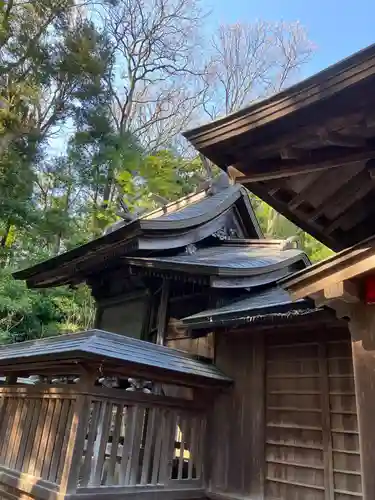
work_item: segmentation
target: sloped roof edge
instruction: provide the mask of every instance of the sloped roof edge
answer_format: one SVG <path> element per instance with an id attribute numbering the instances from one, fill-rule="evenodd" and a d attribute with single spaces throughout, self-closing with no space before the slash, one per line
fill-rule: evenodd
<path id="1" fill-rule="evenodd" d="M 250 203 L 247 190 L 241 186 L 237 185 L 229 188 L 214 195 L 200 198 L 200 193 L 189 195 L 169 205 L 169 207 L 183 205 L 182 212 L 178 210 L 172 213 L 180 213 L 189 211 L 189 216 L 185 221 L 182 217 L 166 221 L 163 215 L 167 215 L 161 210 L 157 210 L 148 215 L 153 217 L 148 220 L 146 215 L 120 227 L 115 230 L 81 246 L 35 265 L 13 273 L 14 279 L 24 279 L 29 280 L 40 273 L 51 272 L 63 266 L 69 266 L 73 261 L 75 265 L 99 253 L 106 253 L 109 249 L 121 246 L 126 252 L 126 245 L 137 250 L 141 235 L 149 234 L 150 238 L 155 237 L 158 231 L 169 231 L 171 235 L 185 229 L 193 228 L 194 226 L 206 223 L 225 212 L 232 206 L 242 200 L 247 212 L 246 217 L 250 217 L 251 225 L 257 236 L 262 237 L 260 228 Z M 197 204 L 189 204 L 198 197 L 198 205 L 204 205 L 198 213 L 194 213 L 193 209 Z M 216 203 L 216 207 L 212 207 L 212 199 Z M 158 219 L 154 216 L 164 213 Z M 209 202 L 210 206 L 205 207 Z"/>
<path id="2" fill-rule="evenodd" d="M 251 322 L 251 318 L 256 318 L 260 316 L 289 313 L 292 311 L 302 311 L 314 308 L 311 301 L 307 300 L 300 300 L 294 303 L 288 292 L 279 287 L 274 286 L 265 290 L 255 291 L 248 296 L 247 298 L 235 301 L 223 307 L 204 311 L 194 315 L 184 318 L 182 322 L 191 329 L 196 329 L 206 327 L 224 326 L 230 323 L 242 322 L 247 318 L 246 322 Z"/>
<path id="3" fill-rule="evenodd" d="M 149 368 L 155 371 L 156 375 L 165 377 L 169 374 L 182 375 L 190 380 L 192 384 L 196 381 L 204 385 L 224 385 L 232 381 L 213 365 L 198 360 L 191 355 L 174 349 L 100 330 L 88 330 L 88 331 L 49 338 L 13 344 L 0 348 L 0 371 L 10 365 L 14 367 L 41 361 L 56 363 L 56 360 L 76 359 L 77 357 L 83 361 L 98 360 L 104 365 L 106 361 L 116 364 L 122 369 L 126 366 L 132 367 Z"/>
<path id="4" fill-rule="evenodd" d="M 359 243 L 307 268 L 279 281 L 280 286 L 289 291 L 296 300 L 302 297 L 305 297 L 323 289 L 328 280 L 332 282 L 342 281 L 352 279 L 375 269 L 375 237 L 373 236 Z"/>
<path id="5" fill-rule="evenodd" d="M 225 140 L 230 133 L 234 131 L 238 133 L 242 131 L 247 131 L 251 128 L 259 126 L 273 118 L 278 119 L 289 110 L 293 110 L 306 99 L 315 95 L 318 99 L 324 89 L 334 88 L 335 85 L 350 76 L 350 72 L 375 57 L 375 43 L 361 50 L 290 87 L 276 94 L 253 103 L 233 113 L 198 127 L 186 131 L 182 134 L 200 151 L 214 143 Z M 314 95 L 314 88 L 317 89 Z"/>

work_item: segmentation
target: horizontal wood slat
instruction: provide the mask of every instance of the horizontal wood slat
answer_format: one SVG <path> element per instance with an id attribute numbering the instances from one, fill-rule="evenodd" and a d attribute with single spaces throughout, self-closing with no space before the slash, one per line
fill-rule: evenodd
<path id="1" fill-rule="evenodd" d="M 347 500 L 361 497 L 361 467 L 359 451 L 357 418 L 350 341 L 345 341 L 297 343 L 274 346 L 270 344 L 266 351 L 266 465 L 265 500 Z"/>

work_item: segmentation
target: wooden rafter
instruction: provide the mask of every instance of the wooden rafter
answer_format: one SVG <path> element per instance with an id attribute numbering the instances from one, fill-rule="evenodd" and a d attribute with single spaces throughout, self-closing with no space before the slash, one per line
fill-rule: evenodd
<path id="1" fill-rule="evenodd" d="M 314 221 L 321 215 L 328 212 L 333 222 L 325 229 L 328 233 L 339 227 L 337 218 L 357 201 L 365 196 L 373 189 L 374 185 L 367 172 L 364 170 L 348 183 L 343 186 L 337 191 L 327 200 L 323 200 L 323 202 L 318 209 L 309 215 L 309 220 Z"/>
<path id="2" fill-rule="evenodd" d="M 358 136 L 348 135 L 333 131 L 330 131 L 325 128 L 325 129 L 320 130 L 318 134 L 320 139 L 324 142 L 332 145 L 350 148 L 360 148 L 366 146 L 366 142 L 364 138 Z"/>
<path id="3" fill-rule="evenodd" d="M 363 169 L 363 165 L 360 163 L 343 166 L 340 170 L 340 176 L 337 176 L 337 171 L 333 169 L 325 173 L 321 171 L 316 179 L 312 182 L 306 185 L 288 204 L 288 208 L 291 210 L 297 209 L 305 200 L 309 200 L 309 201 L 313 207 L 318 208 L 325 200 L 339 189 L 343 185 L 348 182 L 354 177 Z"/>
<path id="4" fill-rule="evenodd" d="M 237 164 L 233 167 L 246 174 L 238 180 L 244 184 L 274 179 L 299 175 L 317 171 L 340 167 L 348 164 L 367 160 L 375 156 L 375 146 L 369 146 L 365 148 L 357 148 L 350 151 L 345 148 L 334 148 L 334 150 L 326 148 L 313 152 L 303 161 L 278 161 L 276 160 L 257 162 L 252 166 L 248 167 L 242 163 Z"/>

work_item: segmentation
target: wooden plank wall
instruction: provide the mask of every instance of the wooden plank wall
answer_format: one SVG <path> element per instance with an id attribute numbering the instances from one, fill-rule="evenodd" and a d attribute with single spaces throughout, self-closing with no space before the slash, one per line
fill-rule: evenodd
<path id="1" fill-rule="evenodd" d="M 217 334 L 216 357 L 217 365 L 235 380 L 235 387 L 220 396 L 216 402 L 209 426 L 210 443 L 209 497 L 225 500 L 244 498 L 251 500 L 361 500 L 361 469 L 351 348 L 349 333 L 345 328 L 326 331 L 318 325 L 313 332 L 237 332 Z"/>
<path id="2" fill-rule="evenodd" d="M 214 355 L 214 347 L 213 334 L 209 334 L 208 336 L 195 339 L 190 337 L 170 338 L 167 337 L 166 344 L 168 347 L 184 351 L 194 355 L 196 355 L 210 359 L 213 359 Z"/>
<path id="3" fill-rule="evenodd" d="M 266 470 L 265 499 L 312 500 L 352 500 L 361 498 L 361 479 L 357 421 L 350 337 L 344 333 L 344 338 L 317 341 L 308 339 L 304 342 L 269 342 L 266 349 L 267 370 L 266 429 Z"/>
<path id="4" fill-rule="evenodd" d="M 209 454 L 207 461 L 209 469 L 207 474 L 210 479 L 208 486 L 211 493 L 217 493 L 246 494 L 246 498 L 258 500 L 263 497 L 264 432 L 264 343 L 264 338 L 262 334 L 254 333 L 250 334 L 216 334 L 216 365 L 235 380 L 235 386 L 219 396 L 216 400 L 208 427 L 209 436 L 207 446 Z"/>

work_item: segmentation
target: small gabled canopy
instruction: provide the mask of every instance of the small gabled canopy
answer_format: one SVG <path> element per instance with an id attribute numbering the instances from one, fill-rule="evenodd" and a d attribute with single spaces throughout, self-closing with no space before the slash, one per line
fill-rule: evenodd
<path id="1" fill-rule="evenodd" d="M 241 300 L 234 301 L 228 305 L 217 309 L 207 310 L 183 319 L 183 323 L 192 330 L 233 326 L 237 326 L 248 323 L 256 323 L 271 317 L 288 318 L 305 314 L 309 314 L 315 311 L 312 301 L 306 300 L 301 300 L 293 302 L 290 294 L 278 286 L 274 286 L 265 290 L 258 290 Z"/>
<path id="2" fill-rule="evenodd" d="M 239 215 L 241 228 L 246 238 L 260 238 L 262 234 L 250 203 L 248 193 L 244 187 L 230 185 L 215 193 L 204 191 L 187 196 L 162 208 L 141 217 L 133 221 L 116 223 L 113 228 L 101 237 L 86 244 L 29 268 L 14 273 L 15 279 L 26 279 L 30 287 L 50 287 L 69 283 L 74 284 L 84 281 L 90 273 L 99 271 L 108 266 L 123 255 L 141 255 L 179 249 L 207 238 L 226 224 L 226 215 L 232 207 Z"/>
<path id="3" fill-rule="evenodd" d="M 79 366 L 85 366 L 92 370 L 96 369 L 103 375 L 107 376 L 116 375 L 140 377 L 149 380 L 193 387 L 218 387 L 230 384 L 231 380 L 222 373 L 213 365 L 198 360 L 193 356 L 177 350 L 124 336 L 97 330 L 88 331 L 39 340 L 29 341 L 10 345 L 0 348 L 0 373 L 16 373 L 22 375 L 50 373 L 57 374 L 62 373 L 79 374 Z"/>
<path id="4" fill-rule="evenodd" d="M 305 267 L 310 263 L 304 251 L 296 249 L 288 249 L 284 250 L 270 245 L 253 244 L 236 240 L 213 247 L 199 249 L 191 255 L 184 253 L 176 256 L 166 257 L 150 257 L 146 258 L 134 257 L 126 257 L 125 261 L 131 266 L 145 268 L 149 270 L 159 270 L 200 275 L 234 278 L 250 277 L 263 283 L 267 281 L 267 277 L 271 276 L 271 281 L 276 275 L 281 278 L 280 272 L 290 273 L 294 266 L 294 271 Z M 242 282 L 242 287 L 250 285 Z"/>
<path id="5" fill-rule="evenodd" d="M 312 77 L 275 95 L 219 120 L 187 132 L 185 136 L 198 150 L 281 213 L 303 229 L 336 251 L 341 250 L 374 235 L 375 197 L 375 44 Z"/>

